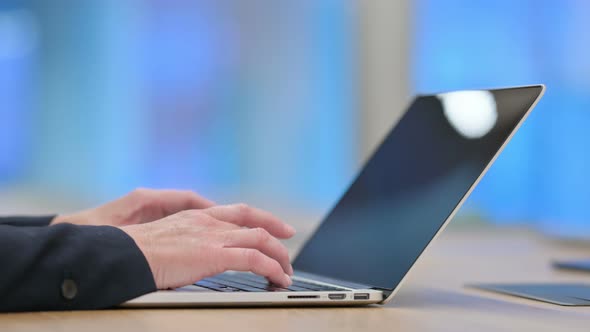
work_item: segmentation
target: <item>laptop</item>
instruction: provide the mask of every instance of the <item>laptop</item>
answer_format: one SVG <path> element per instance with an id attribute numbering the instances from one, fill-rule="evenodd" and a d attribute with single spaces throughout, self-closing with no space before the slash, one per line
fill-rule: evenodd
<path id="1" fill-rule="evenodd" d="M 402 285 L 413 265 L 449 222 L 505 145 L 546 90 L 542 84 L 501 89 L 458 91 L 416 97 L 399 121 L 384 139 L 349 187 L 293 261 L 294 273 L 292 286 L 285 289 L 268 283 L 266 279 L 250 273 L 228 272 L 198 281 L 194 285 L 147 294 L 124 303 L 125 307 L 272 306 L 333 306 L 383 304 L 391 300 Z"/>

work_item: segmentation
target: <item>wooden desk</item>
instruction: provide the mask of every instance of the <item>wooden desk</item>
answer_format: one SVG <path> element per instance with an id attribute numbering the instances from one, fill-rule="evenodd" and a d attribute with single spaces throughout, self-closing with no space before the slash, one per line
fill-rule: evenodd
<path id="1" fill-rule="evenodd" d="M 590 283 L 590 274 L 553 271 L 549 266 L 550 258 L 582 258 L 590 256 L 590 248 L 563 245 L 522 230 L 506 229 L 459 229 L 451 227 L 437 241 L 418 264 L 407 282 L 391 304 L 384 306 L 349 308 L 195 309 L 110 310 L 101 311 L 0 314 L 0 331 L 101 331 L 241 331 L 441 331 L 590 331 L 590 307 L 563 307 L 464 288 L 464 283 L 483 282 L 569 281 Z"/>

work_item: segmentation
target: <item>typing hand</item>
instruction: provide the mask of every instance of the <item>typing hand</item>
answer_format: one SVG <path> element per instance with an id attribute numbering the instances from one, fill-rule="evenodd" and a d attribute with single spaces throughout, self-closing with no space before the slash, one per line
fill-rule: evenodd
<path id="1" fill-rule="evenodd" d="M 249 271 L 265 277 L 273 283 L 286 288 L 292 283 L 290 277 L 293 273 L 287 250 L 277 238 L 289 238 L 294 235 L 295 230 L 267 212 L 240 204 L 236 205 L 218 206 L 205 209 L 183 211 L 151 223 L 121 227 L 136 243 L 147 259 L 158 289 L 174 288 L 192 284 L 200 280 L 229 270 L 242 271 Z"/>
<path id="2" fill-rule="evenodd" d="M 99 207 L 68 215 L 62 215 L 55 217 L 51 224 L 65 223 L 64 222 L 81 225 L 101 225 L 120 226 L 146 223 L 160 219 L 184 210 L 208 208 L 215 204 L 191 191 L 167 190 L 137 189 L 123 197 L 103 205 Z"/>

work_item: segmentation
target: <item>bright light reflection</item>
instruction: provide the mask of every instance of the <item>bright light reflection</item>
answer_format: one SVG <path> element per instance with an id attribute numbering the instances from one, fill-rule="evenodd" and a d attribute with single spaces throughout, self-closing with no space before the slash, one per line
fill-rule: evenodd
<path id="1" fill-rule="evenodd" d="M 443 106 L 444 113 L 453 128 L 463 136 L 470 139 L 476 139 L 484 136 L 491 131 L 496 123 L 498 115 L 495 100 L 492 93 L 488 91 L 457 91 L 437 95 Z"/>

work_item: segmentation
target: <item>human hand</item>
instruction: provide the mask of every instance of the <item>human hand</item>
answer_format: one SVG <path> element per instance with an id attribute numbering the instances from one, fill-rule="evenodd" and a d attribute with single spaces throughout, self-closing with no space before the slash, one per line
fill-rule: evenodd
<path id="1" fill-rule="evenodd" d="M 175 288 L 192 284 L 199 280 L 230 270 L 239 271 L 249 271 L 265 277 L 278 286 L 287 287 L 292 283 L 290 277 L 293 273 L 287 250 L 277 238 L 289 238 L 295 234 L 294 229 L 267 212 L 240 204 L 235 205 L 217 206 L 205 209 L 183 211 L 148 224 L 134 225 L 121 227 L 136 243 L 148 261 L 158 289 Z"/>
<path id="2" fill-rule="evenodd" d="M 215 204 L 191 191 L 142 189 L 135 190 L 123 197 L 95 208 L 68 215 L 58 215 L 50 224 L 69 223 L 80 225 L 100 225 L 121 226 L 151 222 L 168 216 L 184 210 L 208 208 Z"/>

